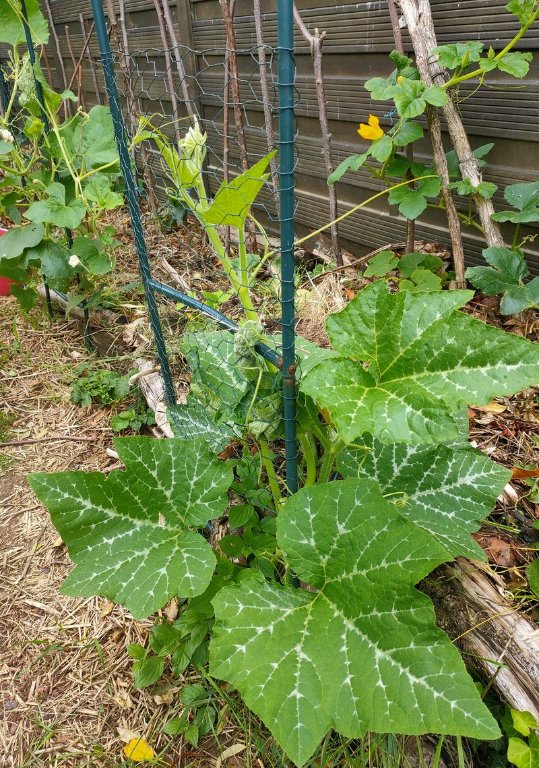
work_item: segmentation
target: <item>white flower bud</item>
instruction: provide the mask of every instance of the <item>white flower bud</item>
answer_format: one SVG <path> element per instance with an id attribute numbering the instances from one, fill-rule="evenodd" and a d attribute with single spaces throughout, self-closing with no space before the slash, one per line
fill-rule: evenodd
<path id="1" fill-rule="evenodd" d="M 73 254 L 69 258 L 68 262 L 70 266 L 74 268 L 81 264 L 80 260 L 77 255 Z"/>
<path id="2" fill-rule="evenodd" d="M 12 134 L 9 130 L 5 129 L 0 129 L 0 139 L 7 143 L 12 143 L 14 142 L 14 138 Z"/>

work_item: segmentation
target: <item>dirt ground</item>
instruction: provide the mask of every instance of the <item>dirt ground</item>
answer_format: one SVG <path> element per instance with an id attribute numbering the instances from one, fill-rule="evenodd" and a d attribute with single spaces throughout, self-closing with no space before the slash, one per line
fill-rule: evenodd
<path id="1" fill-rule="evenodd" d="M 0 724 L 0 767 L 5 768 L 80 768 L 87 766 L 106 768 L 128 764 L 121 754 L 124 743 L 134 736 L 144 736 L 156 751 L 168 745 L 166 760 L 155 765 L 211 766 L 219 753 L 214 742 L 196 749 L 161 735 L 162 724 L 175 715 L 174 705 L 159 703 L 159 698 L 133 688 L 126 646 L 133 642 L 145 642 L 151 622 L 136 622 L 121 608 L 102 598 L 76 599 L 61 596 L 58 588 L 70 569 L 67 553 L 44 508 L 38 503 L 25 479 L 31 471 L 102 470 L 115 463 L 105 452 L 111 446 L 110 413 L 96 408 L 84 409 L 70 403 L 70 385 L 74 367 L 87 357 L 78 322 L 32 314 L 32 321 L 20 318 L 14 299 L 0 301 L 0 411 L 14 420 L 9 429 L 9 441 L 22 443 L 3 447 L 0 468 L 0 693 L 2 720 Z M 232 743 L 226 724 L 219 740 L 222 750 Z M 232 759 L 226 765 L 240 764 Z"/>

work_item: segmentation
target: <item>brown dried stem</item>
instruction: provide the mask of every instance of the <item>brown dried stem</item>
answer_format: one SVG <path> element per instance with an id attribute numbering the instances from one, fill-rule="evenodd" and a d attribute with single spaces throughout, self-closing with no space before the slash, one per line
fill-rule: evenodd
<path id="1" fill-rule="evenodd" d="M 315 28 L 314 35 L 309 31 L 302 19 L 294 2 L 294 19 L 305 41 L 309 44 L 313 61 L 313 65 L 322 137 L 322 146 L 327 176 L 329 177 L 333 171 L 331 136 L 328 117 L 327 102 L 325 92 L 323 74 L 323 58 L 322 47 L 326 32 Z M 331 235 L 333 254 L 337 266 L 342 266 L 343 262 L 339 241 L 338 226 L 336 222 L 338 215 L 338 204 L 336 186 L 332 185 L 328 188 L 330 217 L 332 223 L 330 231 Z"/>

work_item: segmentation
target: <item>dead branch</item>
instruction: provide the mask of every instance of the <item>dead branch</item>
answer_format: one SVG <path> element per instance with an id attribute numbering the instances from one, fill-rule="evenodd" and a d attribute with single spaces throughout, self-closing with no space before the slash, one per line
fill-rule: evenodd
<path id="1" fill-rule="evenodd" d="M 172 64 L 170 52 L 169 43 L 163 18 L 163 14 L 160 1 L 154 0 L 154 6 L 156 11 L 164 53 L 168 91 L 171 101 L 172 113 L 174 124 L 174 128 L 176 143 L 179 145 L 181 138 L 179 123 L 179 114 L 172 72 Z"/>
<path id="2" fill-rule="evenodd" d="M 168 0 L 162 0 L 163 10 L 174 53 L 174 59 L 182 93 L 186 109 L 188 113 L 192 118 L 196 116 L 196 111 L 190 96 L 187 84 L 187 77 L 176 34 L 174 25 L 170 11 Z"/>
<path id="3" fill-rule="evenodd" d="M 89 43 L 95 24 L 93 21 L 89 32 L 87 31 L 85 19 L 83 13 L 79 13 L 79 19 L 82 33 L 85 41 L 81 57 L 85 54 L 90 67 L 93 85 L 97 104 L 102 105 L 102 100 L 101 93 L 98 82 L 97 77 L 95 62 L 89 50 Z"/>
<path id="4" fill-rule="evenodd" d="M 396 49 L 399 53 L 404 54 L 404 47 L 397 9 L 395 4 L 395 0 L 387 0 L 395 46 Z M 415 219 L 407 219 L 407 228 L 406 253 L 413 252 L 415 237 Z M 408 160 L 412 163 L 414 158 L 413 145 L 409 143 L 406 148 L 406 155 Z M 408 171 L 407 178 L 412 178 L 410 169 Z M 412 189 L 416 186 L 410 183 L 410 188 Z"/>
<path id="5" fill-rule="evenodd" d="M 82 56 L 77 63 L 75 58 L 68 25 L 64 26 L 68 49 L 72 63 L 73 69 L 73 74 L 70 85 L 75 78 L 77 82 L 77 97 L 79 105 L 82 105 L 83 109 L 86 111 L 85 99 L 82 86 Z"/>
<path id="6" fill-rule="evenodd" d="M 260 0 L 253 0 L 253 11 L 257 42 L 257 55 L 258 59 L 261 91 L 262 102 L 268 152 L 272 152 L 276 147 L 274 136 L 271 105 L 266 64 L 266 54 L 263 30 L 263 18 L 261 10 Z M 276 158 L 273 158 L 270 162 L 270 166 L 272 182 L 274 193 L 277 193 L 279 189 L 279 183 Z"/>
<path id="7" fill-rule="evenodd" d="M 463 653 L 467 664 L 476 669 L 484 681 L 491 687 L 514 709 L 529 712 L 539 721 L 539 629 L 499 592 L 503 589 L 503 581 L 495 586 L 496 574 L 487 575 L 488 567 L 481 568 L 460 557 L 455 563 L 445 565 L 440 568 L 420 586 L 430 596 L 435 606 L 439 625 L 452 637 Z"/>
<path id="8" fill-rule="evenodd" d="M 312 56 L 322 138 L 322 145 L 327 177 L 333 172 L 331 136 L 329 125 L 328 114 L 323 75 L 323 58 L 322 47 L 326 32 L 320 32 L 316 27 L 313 35 L 304 23 L 294 2 L 293 10 L 295 21 L 305 41 L 309 44 Z M 338 227 L 336 220 L 338 216 L 338 205 L 336 185 L 328 187 L 330 218 L 332 224 L 330 229 L 335 262 L 339 267 L 343 264 L 339 242 Z"/>
<path id="9" fill-rule="evenodd" d="M 50 3 L 50 0 L 45 0 L 45 5 L 48 17 L 50 33 L 54 41 L 57 55 L 58 65 L 61 73 L 63 89 L 68 91 L 67 78 L 63 58 L 62 52 L 57 32 L 54 24 L 54 20 Z M 71 113 L 71 102 L 68 100 L 64 100 L 63 105 L 64 113 L 66 120 Z"/>
<path id="10" fill-rule="evenodd" d="M 416 56 L 417 66 L 423 81 L 428 85 L 444 85 L 446 74 L 439 64 L 437 58 L 432 52 L 437 42 L 429 0 L 398 0 L 401 10 L 409 31 Z M 463 179 L 468 179 L 473 187 L 477 187 L 483 180 L 477 160 L 473 154 L 466 131 L 456 105 L 450 97 L 447 104 L 442 108 L 454 148 L 459 161 L 460 169 Z M 488 246 L 503 246 L 504 242 L 500 229 L 497 224 L 491 217 L 495 211 L 492 201 L 476 194 L 473 197 Z"/>

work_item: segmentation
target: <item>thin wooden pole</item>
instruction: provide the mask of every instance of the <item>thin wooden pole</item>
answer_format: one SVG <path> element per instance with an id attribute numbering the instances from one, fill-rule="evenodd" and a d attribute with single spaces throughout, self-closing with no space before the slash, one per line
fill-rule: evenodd
<path id="1" fill-rule="evenodd" d="M 313 65 L 322 139 L 322 145 L 327 177 L 333 172 L 332 150 L 331 135 L 328 117 L 327 101 L 325 93 L 323 73 L 323 58 L 322 47 L 326 32 L 320 32 L 316 27 L 314 35 L 309 31 L 302 19 L 294 2 L 293 12 L 295 21 L 305 41 L 309 44 L 313 61 Z M 337 266 L 342 266 L 343 262 L 339 240 L 338 225 L 335 221 L 338 217 L 338 205 L 336 185 L 331 185 L 328 190 L 330 217 L 332 223 L 330 231 L 332 244 L 333 256 Z"/>
<path id="2" fill-rule="evenodd" d="M 68 25 L 64 26 L 67 44 L 73 67 L 73 76 L 77 81 L 77 94 L 78 102 L 83 108 L 86 111 L 85 99 L 82 86 L 82 58 L 77 62 L 73 51 L 69 29 Z"/>
<path id="3" fill-rule="evenodd" d="M 67 78 L 63 58 L 62 52 L 57 32 L 55 26 L 52 11 L 50 4 L 50 0 L 45 0 L 45 4 L 48 16 L 50 33 L 54 41 L 57 55 L 57 60 L 61 75 L 63 88 L 65 90 L 69 90 L 67 82 Z M 64 114 L 66 119 L 71 113 L 71 102 L 68 100 L 64 100 L 63 104 Z"/>
<path id="4" fill-rule="evenodd" d="M 253 0 L 253 13 L 254 17 L 257 42 L 257 55 L 258 59 L 261 91 L 262 102 L 268 152 L 272 152 L 276 147 L 273 129 L 271 102 L 270 98 L 266 62 L 266 54 L 263 30 L 263 19 L 261 8 L 260 0 Z M 274 157 L 270 162 L 271 175 L 274 193 L 278 194 L 279 184 L 277 165 L 277 161 Z"/>
<path id="5" fill-rule="evenodd" d="M 396 50 L 400 53 L 404 54 L 404 47 L 397 9 L 395 4 L 395 0 L 387 0 Z M 415 220 L 407 219 L 407 234 L 405 252 L 408 253 L 415 251 Z M 406 148 L 406 155 L 409 162 L 413 162 L 414 158 L 413 145 L 409 143 Z M 407 173 L 407 178 L 412 178 L 410 169 Z M 414 188 L 413 183 L 409 188 Z"/>
<path id="6" fill-rule="evenodd" d="M 172 17 L 170 11 L 168 0 L 162 0 L 163 12 L 172 44 L 172 48 L 174 53 L 174 59 L 185 105 L 188 114 L 192 117 L 196 117 L 196 111 L 190 96 L 187 83 L 187 77 Z"/>
<path id="7" fill-rule="evenodd" d="M 85 52 L 88 63 L 89 63 L 97 104 L 101 105 L 102 101 L 101 94 L 98 83 L 95 62 L 89 50 L 89 43 L 93 29 L 95 28 L 93 24 L 89 34 L 86 27 L 86 22 L 83 13 L 79 13 L 79 17 L 80 25 L 84 40 L 88 42 L 88 45 L 83 46 L 83 53 Z"/>
<path id="8" fill-rule="evenodd" d="M 159 0 L 154 0 L 154 6 L 156 11 L 163 48 L 166 70 L 166 75 L 171 103 L 176 143 L 179 144 L 181 138 L 181 134 L 179 124 L 179 114 L 172 72 L 172 64 L 170 52 L 170 48 L 164 23 L 162 9 Z"/>

